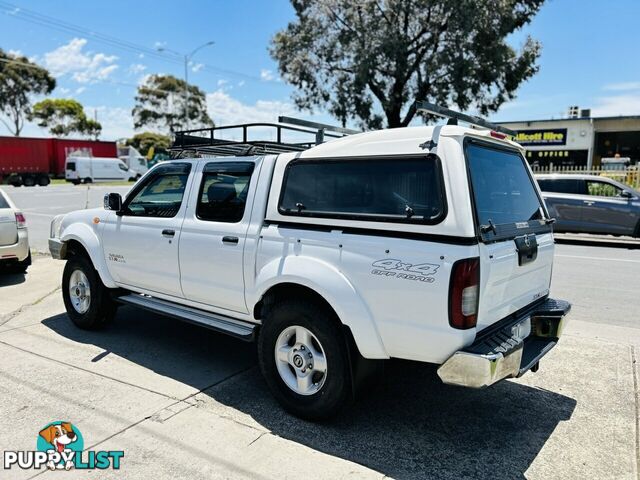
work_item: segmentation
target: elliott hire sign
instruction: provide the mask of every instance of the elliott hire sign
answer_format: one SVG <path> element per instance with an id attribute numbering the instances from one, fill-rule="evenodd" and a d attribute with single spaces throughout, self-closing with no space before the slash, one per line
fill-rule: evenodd
<path id="1" fill-rule="evenodd" d="M 514 140 L 524 146 L 551 146 L 566 145 L 567 129 L 543 129 L 539 130 L 528 130 L 518 131 L 518 132 Z"/>

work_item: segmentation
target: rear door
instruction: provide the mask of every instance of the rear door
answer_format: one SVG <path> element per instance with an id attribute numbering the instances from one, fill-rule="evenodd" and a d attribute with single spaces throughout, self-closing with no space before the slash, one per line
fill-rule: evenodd
<path id="1" fill-rule="evenodd" d="M 551 217 L 556 219 L 555 229 L 558 231 L 572 231 L 577 232 L 582 231 L 583 226 L 581 222 L 582 218 L 582 209 L 584 204 L 581 195 L 586 194 L 586 185 L 583 179 L 569 178 L 546 178 L 538 180 L 538 182 Z"/>
<path id="2" fill-rule="evenodd" d="M 465 153 L 469 170 L 477 224 L 481 239 L 480 248 L 480 264 L 481 280 L 478 313 L 478 329 L 484 328 L 539 299 L 548 295 L 551 276 L 554 247 L 550 224 L 545 221 L 546 213 L 543 204 L 525 160 L 519 151 L 510 147 L 468 138 L 465 144 Z"/>
<path id="3" fill-rule="evenodd" d="M 204 163 L 195 178 L 196 184 L 192 189 L 198 193 L 191 198 L 182 228 L 179 249 L 181 283 L 185 298 L 189 300 L 242 313 L 248 313 L 244 295 L 243 256 L 255 183 L 252 179 L 252 175 L 257 178 L 258 169 L 253 160 L 241 159 L 237 161 L 213 161 Z"/>

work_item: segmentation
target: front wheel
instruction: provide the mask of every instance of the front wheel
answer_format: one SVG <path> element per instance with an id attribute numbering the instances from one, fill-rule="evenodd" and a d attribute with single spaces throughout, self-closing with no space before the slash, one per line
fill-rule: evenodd
<path id="1" fill-rule="evenodd" d="M 258 348 L 260 366 L 265 379 L 272 393 L 286 410 L 301 418 L 315 420 L 333 416 L 348 402 L 352 395 L 348 348 L 338 320 L 333 313 L 324 308 L 297 301 L 286 301 L 274 305 L 266 314 L 260 334 Z"/>
<path id="2" fill-rule="evenodd" d="M 111 321 L 116 311 L 116 305 L 110 296 L 109 289 L 105 287 L 90 260 L 82 254 L 71 257 L 67 262 L 63 273 L 62 290 L 64 303 L 68 315 L 75 325 L 82 329 L 95 330 L 103 327 Z"/>

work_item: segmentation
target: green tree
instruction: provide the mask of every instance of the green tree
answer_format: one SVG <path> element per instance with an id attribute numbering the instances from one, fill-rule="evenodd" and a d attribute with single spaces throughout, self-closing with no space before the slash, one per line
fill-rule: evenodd
<path id="1" fill-rule="evenodd" d="M 138 91 L 135 100 L 135 106 L 132 112 L 134 119 L 135 128 L 149 127 L 165 133 L 169 133 L 182 129 L 186 129 L 188 124 L 194 128 L 213 125 L 212 121 L 208 115 L 206 107 L 206 95 L 199 87 L 189 84 L 187 94 L 187 86 L 184 81 L 171 75 L 160 75 L 156 74 L 150 76 L 144 84 L 138 87 Z"/>
<path id="2" fill-rule="evenodd" d="M 51 134 L 58 137 L 67 136 L 76 133 L 88 136 L 92 138 L 97 138 L 102 128 L 101 124 L 94 120 L 87 118 L 82 105 L 74 99 L 46 99 L 35 104 L 30 115 L 30 120 L 36 120 L 38 125 L 48 129 Z"/>
<path id="3" fill-rule="evenodd" d="M 171 145 L 171 137 L 152 132 L 143 132 L 133 136 L 132 138 L 126 140 L 126 145 L 134 146 L 141 154 L 146 156 L 152 146 L 156 152 L 160 151 L 161 152 L 166 151 Z"/>
<path id="4" fill-rule="evenodd" d="M 30 61 L 24 56 L 9 54 L 0 49 L 0 112 L 8 117 L 8 121 L 0 119 L 14 136 L 19 136 L 24 125 L 24 121 L 28 118 L 31 112 L 31 100 L 34 95 L 43 95 L 48 94 L 56 87 L 56 81 L 47 70 Z"/>
<path id="5" fill-rule="evenodd" d="M 273 38 L 270 50 L 284 79 L 298 88 L 293 98 L 298 107 L 308 110 L 323 106 L 344 124 L 349 119 L 357 119 L 364 126 L 370 128 L 393 127 L 407 126 L 416 115 L 414 100 L 426 100 L 445 105 L 456 104 L 462 111 L 474 106 L 482 115 L 497 110 L 504 102 L 514 98 L 518 86 L 537 72 L 541 45 L 528 36 L 518 52 L 507 43 L 507 37 L 530 22 L 545 0 L 359 0 L 291 0 L 297 17 Z"/>

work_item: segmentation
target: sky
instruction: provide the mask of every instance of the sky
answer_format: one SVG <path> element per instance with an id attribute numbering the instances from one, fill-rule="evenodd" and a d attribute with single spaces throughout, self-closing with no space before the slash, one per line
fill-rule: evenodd
<path id="1" fill-rule="evenodd" d="M 275 121 L 280 114 L 336 123 L 324 112 L 298 112 L 291 101 L 292 88 L 279 78 L 276 65 L 267 50 L 273 35 L 295 18 L 288 0 L 184 0 L 180 1 L 144 0 L 77 1 L 67 0 L 0 0 L 0 48 L 22 54 L 45 66 L 56 76 L 58 85 L 52 96 L 58 98 L 75 98 L 83 104 L 88 115 L 96 115 L 103 126 L 102 138 L 112 140 L 130 136 L 134 133 L 131 115 L 136 87 L 151 73 L 164 73 L 184 77 L 183 57 L 169 52 L 187 53 L 212 40 L 215 44 L 198 50 L 189 65 L 189 81 L 206 91 L 209 114 L 218 125 L 256 121 Z M 505 104 L 490 118 L 495 121 L 524 120 L 563 117 L 571 104 L 591 109 L 594 116 L 640 114 L 640 66 L 638 50 L 637 21 L 640 16 L 640 0 L 548 0 L 529 26 L 509 37 L 509 42 L 518 49 L 529 34 L 543 44 L 539 73 L 519 88 L 516 99 Z M 46 136 L 47 132 L 34 125 L 26 125 L 23 136 Z M 0 123 L 0 136 L 9 131 Z"/>

